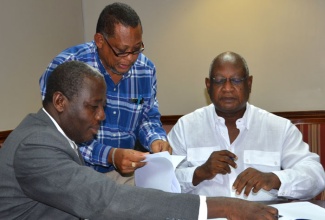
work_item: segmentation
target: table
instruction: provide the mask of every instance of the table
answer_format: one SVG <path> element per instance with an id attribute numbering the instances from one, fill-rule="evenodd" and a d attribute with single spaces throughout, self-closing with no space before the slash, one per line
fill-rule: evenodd
<path id="1" fill-rule="evenodd" d="M 307 202 L 310 202 L 319 206 L 325 209 L 325 200 L 311 200 Z M 298 200 L 297 202 L 299 202 Z"/>
<path id="2" fill-rule="evenodd" d="M 325 209 L 325 200 L 280 200 L 276 201 L 256 201 L 254 202 L 262 203 L 268 205 L 276 204 L 293 203 L 308 202 L 316 205 L 322 207 L 318 209 L 320 209 L 324 208 Z M 311 218 L 314 220 L 324 220 L 325 218 L 322 216 L 325 216 L 325 215 L 322 214 L 325 210 L 318 210 L 321 213 L 315 212 L 312 213 L 316 213 L 317 217 L 315 218 Z M 287 213 L 280 219 L 296 219 L 295 217 L 293 218 L 289 215 L 293 212 L 291 212 Z M 215 218 L 211 220 L 228 220 L 225 218 Z M 295 214 L 297 212 L 295 211 L 294 211 Z M 309 219 L 309 216 L 306 218 Z M 321 215 L 320 217 L 317 215 Z M 285 215 L 288 214 L 289 216 Z M 286 217 L 288 218 L 285 218 Z"/>
<path id="3" fill-rule="evenodd" d="M 325 200 L 283 200 L 279 201 L 263 201 L 260 203 L 267 204 L 279 204 L 283 203 L 296 202 L 306 202 L 306 201 L 317 205 L 325 209 Z"/>

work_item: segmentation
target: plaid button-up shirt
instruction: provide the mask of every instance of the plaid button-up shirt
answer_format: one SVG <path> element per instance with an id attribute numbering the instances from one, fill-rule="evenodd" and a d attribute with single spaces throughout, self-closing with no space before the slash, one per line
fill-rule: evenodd
<path id="1" fill-rule="evenodd" d="M 111 147 L 120 148 L 133 149 L 137 138 L 143 146 L 149 150 L 149 147 L 153 141 L 159 139 L 166 140 L 166 133 L 162 127 L 160 120 L 160 114 L 158 110 L 158 102 L 156 98 L 157 87 L 156 80 L 156 70 L 154 64 L 144 55 L 140 53 L 137 60 L 128 72 L 123 77 L 118 84 L 115 84 L 103 66 L 98 56 L 96 44 L 93 41 L 66 49 L 53 59 L 40 79 L 40 86 L 43 99 L 46 91 L 46 80 L 53 70 L 60 64 L 66 61 L 73 60 L 82 61 L 96 68 L 104 75 L 107 86 L 107 105 L 105 109 L 106 118 L 102 123 L 95 140 L 81 145 L 80 151 L 85 160 L 85 163 L 100 172 L 107 172 L 114 169 L 113 165 L 107 162 L 108 155 Z"/>

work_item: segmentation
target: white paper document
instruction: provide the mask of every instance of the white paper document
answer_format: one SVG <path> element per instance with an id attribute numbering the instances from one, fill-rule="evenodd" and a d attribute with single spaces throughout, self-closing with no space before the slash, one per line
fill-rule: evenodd
<path id="1" fill-rule="evenodd" d="M 278 219 L 282 220 L 294 220 L 298 219 L 319 220 L 324 220 L 325 218 L 325 209 L 319 206 L 309 202 L 290 202 L 292 203 L 288 203 L 269 205 L 278 209 L 278 212 L 282 217 Z"/>
<path id="2" fill-rule="evenodd" d="M 268 206 L 272 206 L 278 209 L 278 213 L 282 216 L 278 219 L 280 220 L 325 220 L 325 209 L 319 206 L 309 202 L 291 202 L 289 203 L 285 203 L 270 205 Z M 226 218 L 216 218 L 213 220 L 226 220 Z"/>
<path id="3" fill-rule="evenodd" d="M 159 152 L 161 153 L 149 154 L 147 155 L 145 160 L 143 161 L 148 163 L 143 167 L 139 168 L 135 170 L 135 185 L 141 187 L 146 188 L 150 188 L 159 189 L 168 192 L 181 193 L 180 185 L 177 179 L 175 173 L 176 166 L 186 157 L 184 156 L 171 155 L 167 152 Z"/>

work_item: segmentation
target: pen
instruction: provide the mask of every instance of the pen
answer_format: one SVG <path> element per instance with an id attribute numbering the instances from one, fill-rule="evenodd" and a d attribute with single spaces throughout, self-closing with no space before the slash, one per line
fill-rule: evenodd
<path id="1" fill-rule="evenodd" d="M 141 94 L 138 98 L 137 103 L 138 106 L 140 104 L 142 99 L 142 95 Z"/>
<path id="2" fill-rule="evenodd" d="M 298 218 L 300 219 L 293 219 L 296 220 L 312 220 L 310 219 Z"/>
<path id="3" fill-rule="evenodd" d="M 280 218 L 284 216 L 281 215 L 275 215 L 276 218 Z"/>
<path id="4" fill-rule="evenodd" d="M 141 104 L 143 104 L 144 100 L 141 95 L 140 95 L 138 99 L 136 98 L 130 98 L 129 101 L 130 103 L 134 103 L 138 105 Z"/>

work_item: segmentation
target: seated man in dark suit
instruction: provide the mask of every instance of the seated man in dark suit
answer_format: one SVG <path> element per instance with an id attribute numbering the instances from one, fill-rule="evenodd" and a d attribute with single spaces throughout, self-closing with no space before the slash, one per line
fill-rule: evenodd
<path id="1" fill-rule="evenodd" d="M 91 140 L 97 133 L 101 122 L 105 117 L 104 109 L 106 100 L 106 85 L 103 77 L 98 71 L 84 63 L 77 61 L 70 61 L 58 66 L 48 79 L 46 96 L 43 102 L 43 108 L 36 113 L 28 115 L 6 140 L 0 152 L 0 219 L 72 219 L 85 218 L 98 220 L 103 219 L 199 219 L 225 217 L 233 219 L 274 219 L 277 214 L 277 209 L 265 205 L 232 198 L 208 198 L 196 195 L 167 193 L 162 191 L 117 184 L 103 174 L 83 165 L 83 161 L 76 144 Z M 134 156 L 141 160 L 145 159 L 145 153 L 140 153 Z M 140 166 L 146 165 L 141 162 Z"/>

